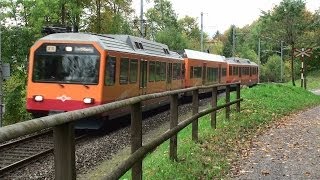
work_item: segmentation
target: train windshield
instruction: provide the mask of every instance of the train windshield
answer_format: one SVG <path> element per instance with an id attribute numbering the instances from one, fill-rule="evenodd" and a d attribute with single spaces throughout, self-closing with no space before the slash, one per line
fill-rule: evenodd
<path id="1" fill-rule="evenodd" d="M 50 82 L 65 83 L 94 84 L 98 83 L 99 70 L 99 66 L 100 62 L 99 59 L 99 55 L 72 54 L 36 54 L 34 63 L 33 76 L 32 78 L 34 82 Z"/>

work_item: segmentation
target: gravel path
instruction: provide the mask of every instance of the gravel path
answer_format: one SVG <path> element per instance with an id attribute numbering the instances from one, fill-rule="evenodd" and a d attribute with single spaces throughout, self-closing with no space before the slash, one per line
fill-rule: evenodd
<path id="1" fill-rule="evenodd" d="M 302 112 L 282 119 L 261 135 L 254 139 L 254 141 L 247 157 L 242 157 L 237 166 L 233 168 L 236 172 L 231 176 L 235 179 L 268 179 L 272 180 L 279 179 L 320 179 L 320 106 Z"/>

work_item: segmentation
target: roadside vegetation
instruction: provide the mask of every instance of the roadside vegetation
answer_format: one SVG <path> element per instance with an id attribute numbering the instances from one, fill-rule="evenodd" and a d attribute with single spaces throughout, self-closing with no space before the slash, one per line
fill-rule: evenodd
<path id="1" fill-rule="evenodd" d="M 314 70 L 316 71 L 309 72 L 307 75 L 307 89 L 310 90 L 316 90 L 320 89 L 320 70 Z M 297 86 L 301 86 L 301 80 L 299 79 L 297 80 L 296 81 Z"/>
<path id="2" fill-rule="evenodd" d="M 224 110 L 220 111 L 218 117 L 216 130 L 212 130 L 210 126 L 210 115 L 201 118 L 199 122 L 199 142 L 196 143 L 191 140 L 191 126 L 185 129 L 178 134 L 178 162 L 173 162 L 169 160 L 168 149 L 169 151 L 169 143 L 167 142 L 158 147 L 155 151 L 146 157 L 143 162 L 143 178 L 146 179 L 177 179 L 192 179 L 196 178 L 203 179 L 216 179 L 225 178 L 230 170 L 232 161 L 235 161 L 240 154 L 247 153 L 250 146 L 249 140 L 254 137 L 260 132 L 269 127 L 272 122 L 276 121 L 285 116 L 304 109 L 320 104 L 320 96 L 315 95 L 310 92 L 298 87 L 280 84 L 263 84 L 253 88 L 241 90 L 241 96 L 244 100 L 241 104 L 241 113 L 237 114 L 234 107 L 230 120 L 226 120 Z M 130 171 L 120 179 L 131 179 Z M 223 104 L 225 99 L 220 99 L 218 103 Z M 231 98 L 236 98 L 233 92 Z"/>

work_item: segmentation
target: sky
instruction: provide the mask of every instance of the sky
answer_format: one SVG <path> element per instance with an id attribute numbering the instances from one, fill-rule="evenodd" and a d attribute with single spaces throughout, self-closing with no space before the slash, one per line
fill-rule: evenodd
<path id="1" fill-rule="evenodd" d="M 266 11 L 271 10 L 274 6 L 279 4 L 282 0 L 191 0 L 171 0 L 173 8 L 178 15 L 179 19 L 184 17 L 186 15 L 193 17 L 198 18 L 199 28 L 200 26 L 201 12 L 203 12 L 203 20 L 204 32 L 212 36 L 218 30 L 222 33 L 226 30 L 233 24 L 240 28 L 258 19 L 261 14 L 261 10 Z M 306 0 L 306 7 L 312 12 L 320 8 L 320 0 Z M 135 11 L 139 18 L 140 16 L 140 4 L 141 0 L 133 0 L 132 4 Z M 152 3 L 148 3 L 144 0 L 144 13 L 148 8 L 152 7 Z"/>

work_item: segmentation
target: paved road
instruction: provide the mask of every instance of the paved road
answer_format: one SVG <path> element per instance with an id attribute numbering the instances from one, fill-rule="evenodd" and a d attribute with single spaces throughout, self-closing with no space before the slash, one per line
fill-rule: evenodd
<path id="1" fill-rule="evenodd" d="M 237 171 L 233 178 L 236 179 L 266 179 L 270 180 L 283 179 L 320 179 L 320 106 L 319 106 L 286 118 L 279 122 L 260 136 L 253 142 L 253 146 L 250 152 L 249 156 L 243 158 L 238 164 Z"/>

